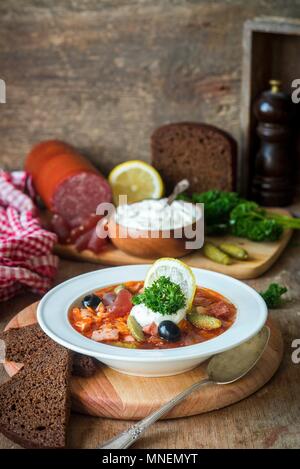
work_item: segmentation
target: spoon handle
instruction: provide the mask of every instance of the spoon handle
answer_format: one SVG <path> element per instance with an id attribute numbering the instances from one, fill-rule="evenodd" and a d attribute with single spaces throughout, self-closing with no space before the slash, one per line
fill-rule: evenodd
<path id="1" fill-rule="evenodd" d="M 132 426 L 127 430 L 121 433 L 115 437 L 108 441 L 102 446 L 97 449 L 125 449 L 130 447 L 134 442 L 138 440 L 145 431 L 150 426 L 174 407 L 182 401 L 189 395 L 194 391 L 207 384 L 211 382 L 209 379 L 206 379 L 195 383 L 183 391 L 173 398 L 168 402 L 136 424 Z"/>
<path id="2" fill-rule="evenodd" d="M 174 188 L 173 192 L 170 195 L 167 200 L 167 204 L 170 205 L 171 205 L 178 195 L 188 189 L 189 185 L 190 185 L 188 180 L 186 179 L 182 179 L 184 180 L 179 181 Z"/>

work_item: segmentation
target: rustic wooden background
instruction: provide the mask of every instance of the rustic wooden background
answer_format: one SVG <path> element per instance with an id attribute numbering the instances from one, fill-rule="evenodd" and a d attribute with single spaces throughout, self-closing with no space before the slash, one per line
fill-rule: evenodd
<path id="1" fill-rule="evenodd" d="M 71 142 L 87 154 L 106 172 L 118 161 L 135 158 L 149 160 L 149 136 L 155 127 L 167 122 L 185 120 L 203 121 L 223 127 L 237 137 L 239 133 L 239 102 L 240 90 L 242 26 L 246 19 L 261 15 L 300 17 L 300 0 L 294 0 L 216 0 L 59 0 L 1 0 L 0 5 L 0 77 L 7 82 L 7 103 L 0 105 L 0 128 L 1 142 L 0 165 L 10 169 L 22 167 L 23 159 L 33 143 L 46 138 L 60 138 Z"/>

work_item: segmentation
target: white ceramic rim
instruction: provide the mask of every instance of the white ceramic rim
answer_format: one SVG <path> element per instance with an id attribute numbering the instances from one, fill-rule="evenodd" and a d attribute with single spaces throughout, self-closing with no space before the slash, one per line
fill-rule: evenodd
<path id="1" fill-rule="evenodd" d="M 197 285 L 210 288 L 222 294 L 237 307 L 237 317 L 232 326 L 220 336 L 198 344 L 170 349 L 156 350 L 128 349 L 99 343 L 85 337 L 75 330 L 69 322 L 68 313 L 69 309 L 76 299 L 87 293 L 111 284 L 120 283 L 132 280 L 143 280 L 150 265 L 128 265 L 102 269 L 77 276 L 60 284 L 48 292 L 39 303 L 37 310 L 37 319 L 40 326 L 48 336 L 58 343 L 71 350 L 100 359 L 136 362 L 152 362 L 158 360 L 164 362 L 189 359 L 213 355 L 234 347 L 246 341 L 260 331 L 267 319 L 267 308 L 263 299 L 254 289 L 242 282 L 226 275 L 202 269 L 192 268 L 196 278 Z"/>

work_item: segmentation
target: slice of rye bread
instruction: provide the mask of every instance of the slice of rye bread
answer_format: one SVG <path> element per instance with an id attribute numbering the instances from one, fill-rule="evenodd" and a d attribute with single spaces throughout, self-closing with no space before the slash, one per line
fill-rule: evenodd
<path id="1" fill-rule="evenodd" d="M 91 377 L 95 374 L 98 368 L 97 362 L 94 358 L 84 355 L 78 353 L 74 353 L 73 358 L 73 362 L 72 373 L 73 375 L 86 378 Z"/>
<path id="2" fill-rule="evenodd" d="M 32 355 L 41 348 L 55 342 L 45 334 L 38 324 L 30 325 L 18 328 L 12 328 L 0 333 L 0 339 L 4 340 L 5 344 L 5 356 L 6 360 L 26 364 Z M 73 357 L 73 364 L 72 373 L 77 376 L 84 377 L 91 377 L 96 372 L 97 368 L 96 360 L 91 357 L 82 355 L 74 352 Z"/>
<path id="3" fill-rule="evenodd" d="M 69 387 L 72 359 L 70 351 L 53 342 L 45 346 L 32 355 L 30 359 L 22 369 L 7 382 L 0 387 L 0 432 L 15 442 L 26 448 L 64 448 L 66 444 L 66 434 L 70 411 L 70 391 Z"/>
<path id="4" fill-rule="evenodd" d="M 172 191 L 176 183 L 184 178 L 188 179 L 190 183 L 189 193 L 206 191 L 210 189 L 218 189 L 228 191 L 235 189 L 236 155 L 236 143 L 230 135 L 219 129 L 210 125 L 198 123 L 184 122 L 165 125 L 155 130 L 151 138 L 152 164 L 160 173 L 166 185 L 168 192 Z"/>
<path id="5" fill-rule="evenodd" d="M 6 360 L 18 363 L 27 363 L 31 356 L 41 348 L 54 342 L 44 332 L 37 323 L 19 328 L 12 328 L 0 333 L 0 339 L 4 340 L 5 344 L 5 356 Z"/>

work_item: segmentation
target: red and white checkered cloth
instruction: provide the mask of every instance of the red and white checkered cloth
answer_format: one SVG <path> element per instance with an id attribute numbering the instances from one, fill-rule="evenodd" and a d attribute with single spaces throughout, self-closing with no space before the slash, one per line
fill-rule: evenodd
<path id="1" fill-rule="evenodd" d="M 0 302 L 13 296 L 24 288 L 28 288 L 34 292 L 40 294 L 44 293 L 51 286 L 53 278 L 56 272 L 58 259 L 51 253 L 57 238 L 55 234 L 42 228 L 38 217 L 36 208 L 32 199 L 34 194 L 30 178 L 27 173 L 20 171 L 10 173 L 0 170 Z"/>

